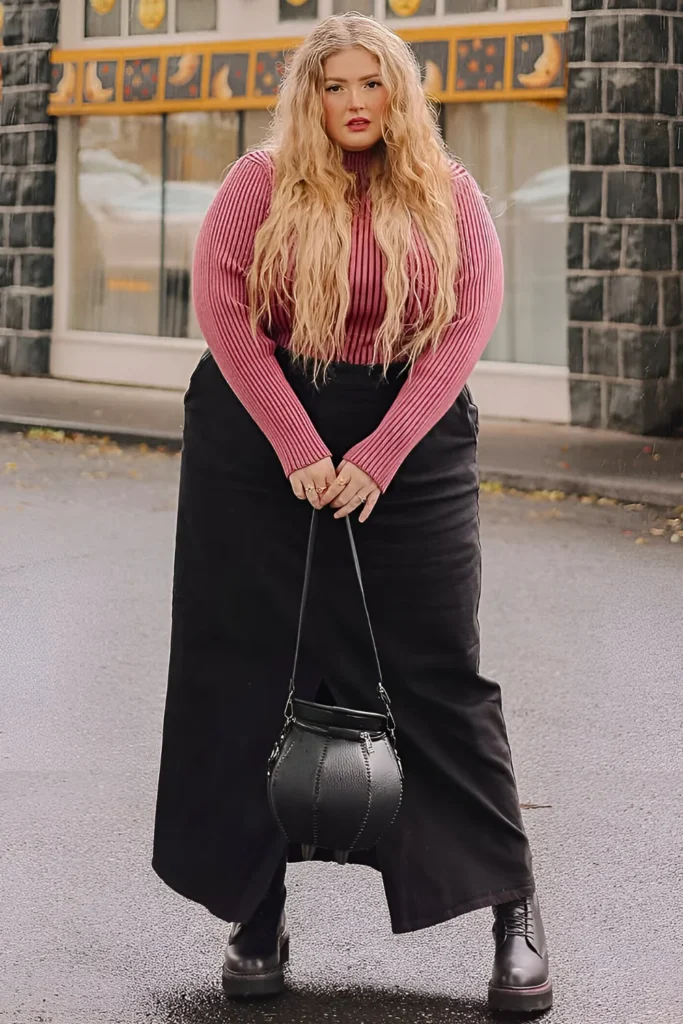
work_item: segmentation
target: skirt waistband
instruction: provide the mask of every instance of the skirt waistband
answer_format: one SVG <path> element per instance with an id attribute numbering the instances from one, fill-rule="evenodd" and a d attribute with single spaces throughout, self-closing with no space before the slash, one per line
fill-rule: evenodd
<path id="1" fill-rule="evenodd" d="M 344 361 L 336 361 L 329 364 L 324 379 L 321 373 L 317 383 L 320 388 L 337 381 L 341 384 L 347 383 L 354 386 L 370 385 L 373 389 L 386 385 L 402 384 L 407 378 L 407 363 L 392 363 L 385 372 L 382 366 L 352 363 Z M 314 372 L 312 359 L 306 362 L 292 357 L 288 349 L 278 346 L 275 350 L 275 356 L 287 378 L 314 384 Z"/>

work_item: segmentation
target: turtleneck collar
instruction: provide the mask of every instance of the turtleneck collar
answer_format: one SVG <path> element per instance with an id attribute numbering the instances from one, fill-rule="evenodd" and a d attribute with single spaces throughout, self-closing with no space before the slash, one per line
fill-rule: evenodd
<path id="1" fill-rule="evenodd" d="M 376 145 L 367 149 L 354 151 L 348 150 L 344 150 L 342 160 L 344 168 L 349 171 L 356 172 L 361 172 L 367 169 L 370 165 L 378 152 L 378 146 Z"/>

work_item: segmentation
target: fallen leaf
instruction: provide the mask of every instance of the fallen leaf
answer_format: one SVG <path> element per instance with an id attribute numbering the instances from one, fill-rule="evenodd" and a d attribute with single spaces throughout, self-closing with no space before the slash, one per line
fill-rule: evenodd
<path id="1" fill-rule="evenodd" d="M 64 442 L 66 435 L 64 430 L 58 430 L 50 428 L 31 428 L 26 432 L 26 437 L 30 440 L 52 441 L 60 443 Z"/>
<path id="2" fill-rule="evenodd" d="M 662 460 L 661 459 L 661 455 L 659 454 L 653 454 L 653 460 L 656 461 Z"/>
<path id="3" fill-rule="evenodd" d="M 5 464 L 5 472 L 12 472 L 17 470 L 17 463 L 15 462 L 8 462 L 6 463 Z"/>
<path id="4" fill-rule="evenodd" d="M 627 530 L 621 530 L 623 535 L 628 537 L 633 536 L 634 532 L 634 531 L 626 529 Z"/>
<path id="5" fill-rule="evenodd" d="M 676 543 L 680 543 L 683 538 L 681 534 L 677 533 L 673 534 L 672 534 L 670 538 L 670 542 L 676 544 Z"/>
<path id="6" fill-rule="evenodd" d="M 571 468 L 570 464 L 564 461 L 557 464 L 560 466 L 558 467 L 568 470 Z"/>
<path id="7" fill-rule="evenodd" d="M 597 495 L 585 495 L 580 498 L 580 503 L 587 505 L 592 505 L 597 503 L 598 499 Z"/>
<path id="8" fill-rule="evenodd" d="M 635 543 L 639 545 L 643 545 L 648 543 L 648 541 L 645 537 L 641 536 L 639 536 L 638 538 L 637 536 Z"/>
<path id="9" fill-rule="evenodd" d="M 642 448 L 642 452 L 645 454 L 651 454 L 652 452 L 652 447 L 653 446 L 647 445 Z"/>
<path id="10" fill-rule="evenodd" d="M 673 519 L 667 519 L 666 524 L 667 526 L 675 529 L 679 526 L 681 522 L 681 518 L 677 518 Z"/>
<path id="11" fill-rule="evenodd" d="M 603 506 L 614 506 L 618 504 L 617 499 L 605 497 L 598 498 L 598 505 Z"/>
<path id="12" fill-rule="evenodd" d="M 642 510 L 644 506 L 642 503 L 632 503 L 624 506 L 626 511 L 635 511 Z"/>
<path id="13" fill-rule="evenodd" d="M 659 528 L 651 528 L 649 533 L 653 536 L 659 537 L 664 536 L 666 532 L 665 529 Z"/>

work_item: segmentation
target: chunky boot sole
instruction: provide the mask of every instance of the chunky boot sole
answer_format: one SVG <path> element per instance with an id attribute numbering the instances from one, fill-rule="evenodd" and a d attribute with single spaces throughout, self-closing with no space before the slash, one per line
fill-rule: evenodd
<path id="1" fill-rule="evenodd" d="M 290 940 L 288 936 L 283 942 L 280 953 L 281 965 L 275 970 L 261 974 L 243 974 L 229 971 L 223 968 L 222 980 L 224 992 L 228 998 L 244 1000 L 268 998 L 283 994 L 285 987 L 283 966 L 289 961 L 290 951 Z"/>
<path id="2" fill-rule="evenodd" d="M 552 982 L 549 981 L 543 985 L 531 988 L 499 988 L 489 984 L 489 1009 L 496 1011 L 531 1014 L 549 1010 L 553 1004 L 553 993 Z"/>

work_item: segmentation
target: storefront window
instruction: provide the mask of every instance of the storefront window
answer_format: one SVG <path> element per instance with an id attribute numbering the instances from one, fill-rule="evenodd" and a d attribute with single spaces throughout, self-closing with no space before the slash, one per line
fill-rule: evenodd
<path id="1" fill-rule="evenodd" d="M 209 31 L 217 29 L 217 5 L 216 0 L 176 0 L 176 31 L 181 32 Z"/>
<path id="2" fill-rule="evenodd" d="M 195 318 L 191 297 L 191 271 L 194 247 L 199 229 L 210 204 L 219 188 L 227 167 L 238 157 L 239 116 L 236 112 L 196 113 L 171 114 L 166 120 L 166 167 L 163 266 L 163 287 L 162 320 L 159 333 L 163 336 L 201 338 L 201 332 Z"/>
<path id="3" fill-rule="evenodd" d="M 446 141 L 451 151 L 467 166 L 489 198 L 504 253 L 506 277 L 505 303 L 502 317 L 485 355 L 485 359 L 566 366 L 566 300 L 565 296 L 568 175 L 566 147 L 566 112 L 563 104 L 501 103 L 451 104 L 446 107 Z"/>
<path id="4" fill-rule="evenodd" d="M 155 116 L 143 117 L 92 117 L 79 120 L 75 214 L 72 233 L 71 326 L 83 330 L 154 335 L 158 333 L 160 297 L 162 118 Z"/>
<path id="5" fill-rule="evenodd" d="M 349 12 L 355 12 L 370 16 L 373 16 L 375 11 L 375 0 L 334 0 L 333 9 L 333 14 L 341 14 Z"/>
<path id="6" fill-rule="evenodd" d="M 70 325 L 80 330 L 173 337 L 201 338 L 192 308 L 190 286 L 193 250 L 200 225 L 230 163 L 239 156 L 240 114 L 233 112 L 191 112 L 162 116 L 82 118 L 79 125 L 76 160 L 78 168 L 72 250 Z M 258 143 L 253 125 L 254 146 Z"/>
<path id="7" fill-rule="evenodd" d="M 130 16 L 129 31 L 131 35 L 168 33 L 168 5 L 167 0 L 130 0 Z"/>
<path id="8" fill-rule="evenodd" d="M 121 7 L 120 0 L 85 0 L 85 37 L 102 37 L 119 36 L 121 32 Z"/>

